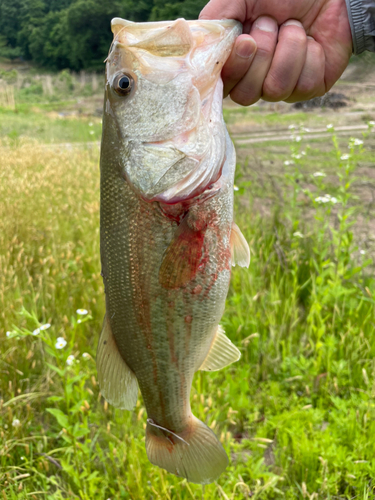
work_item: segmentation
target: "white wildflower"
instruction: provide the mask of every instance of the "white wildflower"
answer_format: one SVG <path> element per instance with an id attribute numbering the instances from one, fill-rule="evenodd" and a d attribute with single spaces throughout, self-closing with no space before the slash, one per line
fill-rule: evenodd
<path id="1" fill-rule="evenodd" d="M 40 331 L 43 331 L 49 329 L 51 326 L 52 325 L 48 323 L 46 324 L 45 324 L 40 327 Z"/>
<path id="2" fill-rule="evenodd" d="M 326 126 L 327 130 L 333 130 L 334 128 L 333 124 L 329 124 Z"/>
<path id="3" fill-rule="evenodd" d="M 15 418 L 12 423 L 12 426 L 16 428 L 20 427 L 21 423 L 19 419 Z"/>
<path id="4" fill-rule="evenodd" d="M 88 126 L 91 127 L 94 125 L 93 122 L 89 122 Z"/>
<path id="5" fill-rule="evenodd" d="M 297 127 L 293 124 L 292 124 L 288 126 L 288 129 L 291 130 L 297 129 L 295 128 Z"/>
<path id="6" fill-rule="evenodd" d="M 301 136 L 296 136 L 295 139 L 296 142 L 300 142 L 302 140 Z"/>
<path id="7" fill-rule="evenodd" d="M 360 250 L 360 254 L 363 255 L 367 254 L 366 253 L 366 251 L 364 250 Z"/>
<path id="8" fill-rule="evenodd" d="M 66 364 L 69 366 L 73 365 L 75 359 L 74 355 L 69 355 L 66 361 Z"/>
<path id="9" fill-rule="evenodd" d="M 326 177 L 326 174 L 323 172 L 316 172 L 312 174 L 314 178 L 315 177 Z"/>
<path id="10" fill-rule="evenodd" d="M 291 158 L 300 159 L 301 159 L 302 155 L 300 154 L 294 154 L 294 152 L 291 156 L 293 157 Z"/>
<path id="11" fill-rule="evenodd" d="M 85 309 L 79 309 L 75 312 L 79 315 L 82 315 L 83 316 L 88 314 L 88 311 Z"/>
<path id="12" fill-rule="evenodd" d="M 302 130 L 302 131 L 306 132 L 310 132 L 310 129 L 308 128 L 303 127 Z"/>
<path id="13" fill-rule="evenodd" d="M 325 196 L 320 196 L 316 198 L 315 197 L 315 202 L 320 203 L 328 203 L 330 200 L 331 199 Z"/>
<path id="14" fill-rule="evenodd" d="M 22 456 L 20 457 L 21 461 L 24 461 L 26 459 L 24 458 L 26 457 Z"/>
<path id="15" fill-rule="evenodd" d="M 334 204 L 338 203 L 338 199 L 328 194 L 324 194 L 326 195 L 315 198 L 315 201 L 318 203 L 330 203 Z"/>
<path id="16" fill-rule="evenodd" d="M 56 342 L 55 347 L 58 349 L 62 349 L 67 345 L 67 341 L 62 337 L 58 337 Z"/>
<path id="17" fill-rule="evenodd" d="M 293 236 L 296 237 L 300 238 L 304 238 L 304 236 L 301 232 L 297 231 L 293 233 Z"/>
<path id="18" fill-rule="evenodd" d="M 284 165 L 288 166 L 289 165 L 293 165 L 295 162 L 292 160 L 288 161 L 290 160 L 286 160 L 285 162 L 284 160 Z"/>
<path id="19" fill-rule="evenodd" d="M 12 336 L 12 332 L 11 331 L 7 331 L 6 333 L 6 337 L 11 337 Z"/>
<path id="20" fill-rule="evenodd" d="M 90 130 L 89 133 L 90 135 L 94 135 L 95 132 L 92 130 Z"/>
<path id="21" fill-rule="evenodd" d="M 85 351 L 82 355 L 82 356 L 84 359 L 88 359 L 91 358 L 90 354 L 89 354 L 86 352 Z"/>
<path id="22" fill-rule="evenodd" d="M 375 126 L 375 121 L 369 121 L 368 124 L 370 126 Z"/>
<path id="23" fill-rule="evenodd" d="M 351 148 L 353 146 L 360 146 L 364 144 L 365 143 L 361 140 L 356 138 L 351 138 L 349 143 L 348 148 Z"/>
<path id="24" fill-rule="evenodd" d="M 307 154 L 306 151 L 303 151 L 300 153 L 304 156 Z"/>
<path id="25" fill-rule="evenodd" d="M 35 329 L 32 333 L 32 335 L 36 336 L 37 334 L 38 336 L 41 330 L 42 329 L 39 328 Z"/>
<path id="26" fill-rule="evenodd" d="M 350 155 L 349 154 L 346 154 L 342 155 L 340 159 L 344 161 L 349 159 L 350 157 Z"/>
<path id="27" fill-rule="evenodd" d="M 77 321 L 78 324 L 81 324 L 82 322 L 81 318 L 80 320 L 79 318 Z"/>
<path id="28" fill-rule="evenodd" d="M 235 185 L 233 187 L 234 191 L 239 191 L 239 187 Z"/>

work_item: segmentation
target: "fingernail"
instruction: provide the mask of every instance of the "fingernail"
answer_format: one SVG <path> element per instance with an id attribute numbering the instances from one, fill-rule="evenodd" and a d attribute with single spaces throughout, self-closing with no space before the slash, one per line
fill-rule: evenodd
<path id="1" fill-rule="evenodd" d="M 236 46 L 236 47 L 235 51 L 237 56 L 244 58 L 250 58 L 255 53 L 256 45 L 254 41 L 250 38 L 245 38 L 247 39 L 240 40 Z"/>
<path id="2" fill-rule="evenodd" d="M 315 40 L 312 36 L 307 36 L 307 40 L 308 39 L 316 41 Z"/>
<path id="3" fill-rule="evenodd" d="M 270 32 L 274 32 L 277 30 L 277 26 L 275 21 L 272 18 L 264 16 L 257 19 L 256 23 L 255 21 L 255 26 L 259 29 L 263 31 Z"/>
<path id="4" fill-rule="evenodd" d="M 289 20 L 287 21 L 282 25 L 287 26 L 288 26 L 292 25 L 297 26 L 303 29 L 304 29 L 302 23 L 298 22 L 300 21 L 294 20 Z"/>

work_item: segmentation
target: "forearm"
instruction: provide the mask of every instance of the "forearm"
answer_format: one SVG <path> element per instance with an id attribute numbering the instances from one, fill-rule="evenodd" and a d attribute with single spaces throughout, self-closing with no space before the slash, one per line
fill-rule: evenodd
<path id="1" fill-rule="evenodd" d="M 355 54 L 359 54 L 366 50 L 375 52 L 375 0 L 346 0 L 353 41 L 353 51 Z"/>

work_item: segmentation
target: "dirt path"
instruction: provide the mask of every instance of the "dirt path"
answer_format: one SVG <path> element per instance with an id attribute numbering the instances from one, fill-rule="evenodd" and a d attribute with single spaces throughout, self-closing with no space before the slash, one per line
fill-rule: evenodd
<path id="1" fill-rule="evenodd" d="M 268 131 L 253 131 L 246 133 L 232 133 L 232 137 L 235 143 L 241 145 L 268 142 L 287 141 L 298 135 L 298 133 L 292 135 L 292 130 L 286 129 L 276 129 Z M 322 139 L 326 138 L 328 139 L 332 136 L 332 132 L 327 131 L 327 127 L 312 129 L 306 128 L 303 132 L 302 138 L 305 140 L 312 139 Z M 340 136 L 348 136 L 355 135 L 359 132 L 368 130 L 368 125 L 356 125 L 354 126 L 343 126 L 335 127 L 336 134 Z"/>

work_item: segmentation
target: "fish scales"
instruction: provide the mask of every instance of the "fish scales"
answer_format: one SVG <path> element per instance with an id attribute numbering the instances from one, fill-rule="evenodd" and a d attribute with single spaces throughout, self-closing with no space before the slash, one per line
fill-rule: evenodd
<path id="1" fill-rule="evenodd" d="M 222 65 L 228 56 L 235 37 L 240 32 L 239 23 L 228 21 L 213 23 L 177 21 L 173 23 L 134 23 L 116 19 L 112 22 L 115 39 L 107 64 L 107 82 L 101 154 L 101 258 L 106 300 L 106 316 L 98 349 L 97 366 L 102 393 L 110 403 L 129 410 L 135 405 L 139 385 L 147 412 L 146 449 L 151 462 L 191 481 L 204 484 L 215 479 L 227 465 L 226 454 L 213 432 L 191 414 L 190 394 L 194 373 L 199 369 L 217 369 L 239 358 L 239 353 L 218 327 L 224 309 L 233 258 L 233 183 L 235 164 L 234 149 L 222 119 L 222 87 L 218 57 Z M 209 59 L 204 43 L 208 38 L 212 46 L 212 36 L 219 49 L 213 47 L 215 78 L 210 74 L 211 86 L 199 80 L 192 55 L 200 38 L 201 47 L 198 64 Z M 144 57 L 152 58 L 157 67 L 152 70 Z M 168 66 L 166 73 L 156 74 L 163 64 Z M 208 130 L 212 121 L 210 141 Z M 168 51 L 174 55 L 167 60 Z"/>
<path id="2" fill-rule="evenodd" d="M 149 416 L 175 432 L 181 431 L 186 425 L 185 413 L 189 406 L 189 395 L 193 375 L 203 361 L 212 339 L 206 333 L 215 329 L 223 313 L 230 276 L 229 265 L 223 267 L 217 256 L 216 234 L 207 235 L 207 240 L 213 240 L 213 252 L 208 247 L 209 262 L 185 288 L 178 290 L 166 290 L 159 283 L 159 271 L 164 253 L 171 242 L 176 224 L 163 216 L 157 206 L 140 200 L 120 177 L 115 174 L 102 182 L 102 254 L 107 313 L 120 352 L 128 365 L 136 374 Z M 227 241 L 224 245 L 229 246 L 229 234 L 231 226 L 231 202 L 232 193 L 229 187 L 207 203 L 207 208 L 217 214 L 220 221 L 220 232 Z M 181 405 L 181 397 L 186 408 L 181 416 L 177 411 Z M 181 381 L 180 372 L 185 373 L 185 380 Z M 202 345 L 203 337 L 207 337 L 206 346 Z M 162 389 L 169 387 L 171 395 Z M 188 315 L 192 318 L 191 322 L 185 320 Z M 126 212 L 127 218 L 118 216 Z M 207 267 L 211 268 L 208 274 Z"/>

